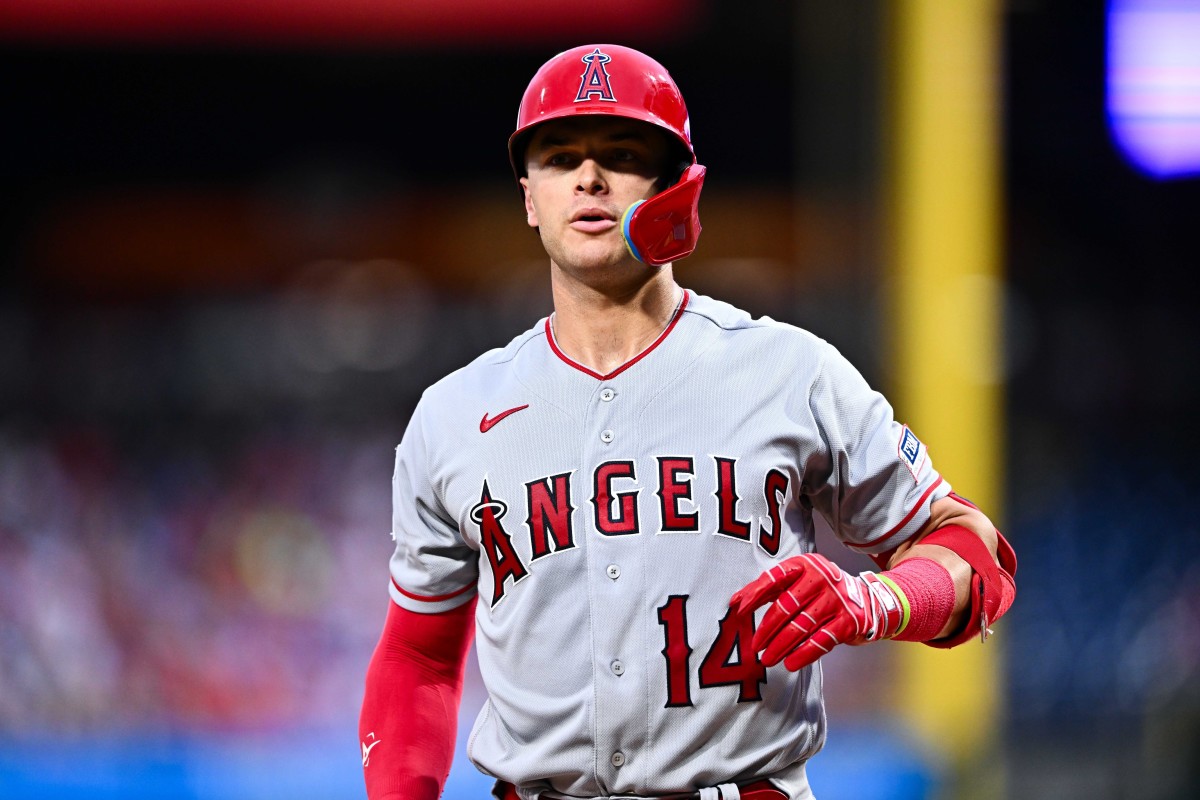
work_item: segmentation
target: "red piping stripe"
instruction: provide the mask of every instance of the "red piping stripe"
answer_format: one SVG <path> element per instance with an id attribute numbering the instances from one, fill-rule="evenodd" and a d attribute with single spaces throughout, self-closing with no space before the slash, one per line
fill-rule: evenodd
<path id="1" fill-rule="evenodd" d="M 454 598 L 474 588 L 474 584 L 469 584 L 461 589 L 448 594 L 436 596 L 424 596 L 415 594 L 406 590 L 397 583 L 393 577 L 392 584 L 401 594 L 408 598 L 422 602 L 438 602 Z"/>
<path id="2" fill-rule="evenodd" d="M 865 549 L 871 547 L 878 542 L 885 541 L 909 523 L 918 510 L 923 506 L 925 499 L 944 481 L 940 475 L 937 480 L 924 492 L 918 502 L 898 524 L 884 534 L 869 542 L 864 544 L 847 543 L 848 547 L 856 549 Z"/>
<path id="3" fill-rule="evenodd" d="M 689 301 L 689 294 L 686 289 L 678 309 L 670 322 L 658 338 L 639 354 L 629 361 L 607 374 L 600 374 L 574 361 L 559 349 L 555 341 L 549 317 L 547 317 L 545 324 L 547 339 L 553 352 L 563 361 L 570 366 L 598 380 L 609 380 L 631 367 L 646 356 L 665 340 L 680 319 Z"/>

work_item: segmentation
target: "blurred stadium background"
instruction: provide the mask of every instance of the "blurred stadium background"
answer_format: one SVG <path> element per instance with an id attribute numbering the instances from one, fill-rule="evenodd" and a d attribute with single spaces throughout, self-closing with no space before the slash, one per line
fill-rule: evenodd
<path id="1" fill-rule="evenodd" d="M 708 168 L 701 248 L 677 270 L 685 285 L 813 330 L 838 345 L 886 392 L 892 384 L 883 265 L 889 262 L 886 194 L 891 14 L 906 4 L 861 0 L 609 0 L 603 9 L 538 0 L 380 3 L 369 0 L 7 0 L 0 8 L 0 770 L 0 798 L 322 799 L 363 797 L 356 720 L 363 673 L 385 614 L 392 449 L 423 386 L 549 311 L 543 254 L 525 225 L 504 153 L 518 98 L 532 72 L 551 54 L 582 41 L 614 40 L 644 48 L 669 66 L 689 101 L 697 149 Z M 1000 668 L 1000 703 L 979 708 L 980 749 L 961 762 L 952 743 L 920 735 L 899 703 L 893 645 L 828 658 L 830 741 L 811 769 L 818 797 L 1157 800 L 1194 797 L 1200 775 L 1200 525 L 1189 502 L 1197 497 L 1198 307 L 1191 289 L 1200 254 L 1200 3 L 1195 0 L 1013 0 L 995 6 L 999 253 L 1003 291 L 1001 522 L 1020 556 L 1019 601 L 989 647 Z M 446 798 L 485 798 L 488 783 L 459 755 Z M 473 667 L 461 727 L 467 730 L 482 693 Z"/>

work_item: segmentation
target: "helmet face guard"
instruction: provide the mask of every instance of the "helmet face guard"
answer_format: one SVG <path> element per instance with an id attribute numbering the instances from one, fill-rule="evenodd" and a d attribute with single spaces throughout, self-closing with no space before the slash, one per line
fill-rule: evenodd
<path id="1" fill-rule="evenodd" d="M 519 110 L 516 129 L 509 139 L 509 156 L 517 178 L 526 177 L 525 150 L 534 127 L 552 120 L 585 115 L 617 116 L 652 124 L 663 130 L 679 152 L 679 177 L 669 175 L 674 184 L 648 200 L 637 202 L 624 213 L 621 230 L 630 253 L 646 263 L 657 267 L 694 252 L 700 230 L 697 206 L 706 168 L 696 163 L 686 105 L 676 84 L 662 64 L 636 50 L 617 45 L 586 45 L 559 53 L 540 68 L 525 91 Z"/>
<path id="2" fill-rule="evenodd" d="M 660 266 L 685 257 L 694 251 L 701 228 L 698 216 L 698 201 L 706 170 L 703 165 L 693 164 L 686 169 L 679 182 L 647 200 L 634 202 L 625 212 L 622 218 L 622 234 L 629 252 L 640 261 L 652 266 Z"/>

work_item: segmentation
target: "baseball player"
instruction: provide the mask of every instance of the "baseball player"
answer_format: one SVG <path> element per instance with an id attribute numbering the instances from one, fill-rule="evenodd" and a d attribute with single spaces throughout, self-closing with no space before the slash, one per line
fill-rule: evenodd
<path id="1" fill-rule="evenodd" d="M 922 442 L 832 345 L 801 329 L 748 314 L 676 284 L 672 263 L 693 252 L 700 230 L 697 207 L 706 169 L 695 160 L 684 99 L 665 67 L 636 50 L 604 43 L 566 50 L 542 65 L 523 96 L 509 150 L 529 225 L 537 230 L 549 258 L 554 312 L 502 348 L 491 351 L 425 390 L 396 451 L 390 601 L 384 631 L 367 671 L 359 731 L 369 798 L 437 799 L 450 769 L 466 658 L 473 636 L 488 697 L 470 732 L 468 754 L 478 769 L 496 779 L 497 798 L 696 798 L 700 800 L 799 800 L 813 797 L 804 770 L 826 736 L 820 658 L 832 648 L 897 638 L 946 648 L 986 635 L 1014 598 L 1015 555 L 984 513 L 954 493 Z M 873 558 L 879 570 L 850 575 L 814 550 L 814 513 L 825 517 L 842 543 Z"/>

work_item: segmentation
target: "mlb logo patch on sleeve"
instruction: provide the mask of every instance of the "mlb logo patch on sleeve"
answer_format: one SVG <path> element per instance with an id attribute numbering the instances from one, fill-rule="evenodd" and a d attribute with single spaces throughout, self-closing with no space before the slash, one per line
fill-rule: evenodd
<path id="1" fill-rule="evenodd" d="M 904 426 L 898 449 L 899 456 L 916 480 L 923 464 L 926 454 L 926 448 L 907 426 Z"/>

